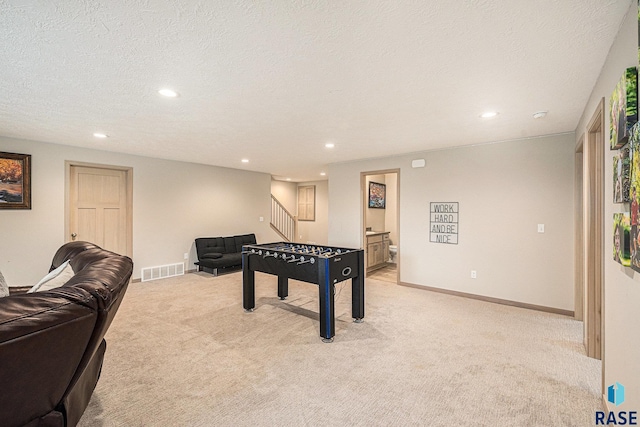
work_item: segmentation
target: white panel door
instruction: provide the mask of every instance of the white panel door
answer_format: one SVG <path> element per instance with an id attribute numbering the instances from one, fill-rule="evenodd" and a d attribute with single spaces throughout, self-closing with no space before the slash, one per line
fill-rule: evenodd
<path id="1" fill-rule="evenodd" d="M 92 242 L 105 249 L 124 255 L 129 255 L 127 249 L 129 227 L 127 222 L 129 219 L 127 189 L 127 171 L 123 170 L 81 166 L 70 166 L 69 198 L 69 232 L 68 241 L 76 240 Z"/>

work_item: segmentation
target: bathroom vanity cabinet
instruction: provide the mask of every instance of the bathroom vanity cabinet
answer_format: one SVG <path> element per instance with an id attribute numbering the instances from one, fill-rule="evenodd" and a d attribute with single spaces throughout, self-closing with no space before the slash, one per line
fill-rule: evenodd
<path id="1" fill-rule="evenodd" d="M 389 258 L 389 232 L 366 232 L 367 268 L 367 272 L 369 272 L 386 266 Z"/>

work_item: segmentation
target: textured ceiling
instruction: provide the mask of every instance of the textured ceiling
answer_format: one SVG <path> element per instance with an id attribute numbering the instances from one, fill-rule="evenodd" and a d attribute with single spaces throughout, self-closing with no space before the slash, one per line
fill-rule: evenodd
<path id="1" fill-rule="evenodd" d="M 574 131 L 610 47 L 631 0 L 442 0 L 278 1 L 58 0 L 0 0 L 0 135 L 19 138 L 265 172 L 297 181 L 318 179 L 329 163 L 425 150 Z M 173 100 L 159 96 L 156 90 L 170 86 L 181 95 Z M 501 112 L 496 119 L 482 120 L 478 115 L 491 108 Z M 534 121 L 533 112 L 548 110 L 548 117 Z M 91 135 L 97 131 L 110 136 L 100 141 Z M 337 145 L 330 151 L 323 146 L 329 141 Z"/>

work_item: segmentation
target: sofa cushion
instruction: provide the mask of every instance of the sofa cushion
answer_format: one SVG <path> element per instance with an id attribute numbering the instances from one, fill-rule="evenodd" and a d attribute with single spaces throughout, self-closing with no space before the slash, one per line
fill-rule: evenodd
<path id="1" fill-rule="evenodd" d="M 75 273 L 70 263 L 68 263 L 57 276 L 50 280 L 42 284 L 35 292 L 41 292 L 46 291 L 57 288 L 62 286 L 66 283 L 73 277 L 74 277 Z"/>
<path id="2" fill-rule="evenodd" d="M 200 260 L 203 254 L 208 253 L 224 253 L 225 251 L 224 241 L 222 237 L 216 237 L 214 238 L 198 238 L 195 240 L 198 257 Z"/>
<path id="3" fill-rule="evenodd" d="M 240 253 L 234 253 L 230 254 L 226 254 L 223 258 L 228 263 L 232 265 L 242 265 L 242 254 Z"/>
<path id="4" fill-rule="evenodd" d="M 218 259 L 223 257 L 223 254 L 214 252 L 209 252 L 211 253 L 207 253 L 203 254 L 201 258 L 204 259 Z"/>
<path id="5" fill-rule="evenodd" d="M 234 236 L 236 250 L 233 252 L 242 252 L 242 249 L 243 245 L 256 244 L 256 241 L 255 234 L 248 234 L 244 235 Z"/>
<path id="6" fill-rule="evenodd" d="M 238 252 L 236 248 L 235 239 L 234 237 L 223 237 L 225 249 L 224 253 L 233 253 Z"/>
<path id="7" fill-rule="evenodd" d="M 75 273 L 70 265 L 70 261 L 67 260 L 44 277 L 26 293 L 30 293 L 53 289 L 64 285 L 67 281 L 73 277 Z"/>
<path id="8" fill-rule="evenodd" d="M 222 268 L 229 267 L 238 266 L 242 265 L 242 254 L 238 253 L 232 254 L 224 254 L 221 258 L 215 259 L 202 259 L 196 264 L 204 267 L 215 268 Z"/>

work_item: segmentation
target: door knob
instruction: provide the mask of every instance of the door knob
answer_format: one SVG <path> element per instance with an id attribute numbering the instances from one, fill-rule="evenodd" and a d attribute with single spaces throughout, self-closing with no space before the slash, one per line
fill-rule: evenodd
<path id="1" fill-rule="evenodd" d="M 73 233 L 71 234 L 72 240 L 75 240 L 77 236 L 77 233 Z"/>

